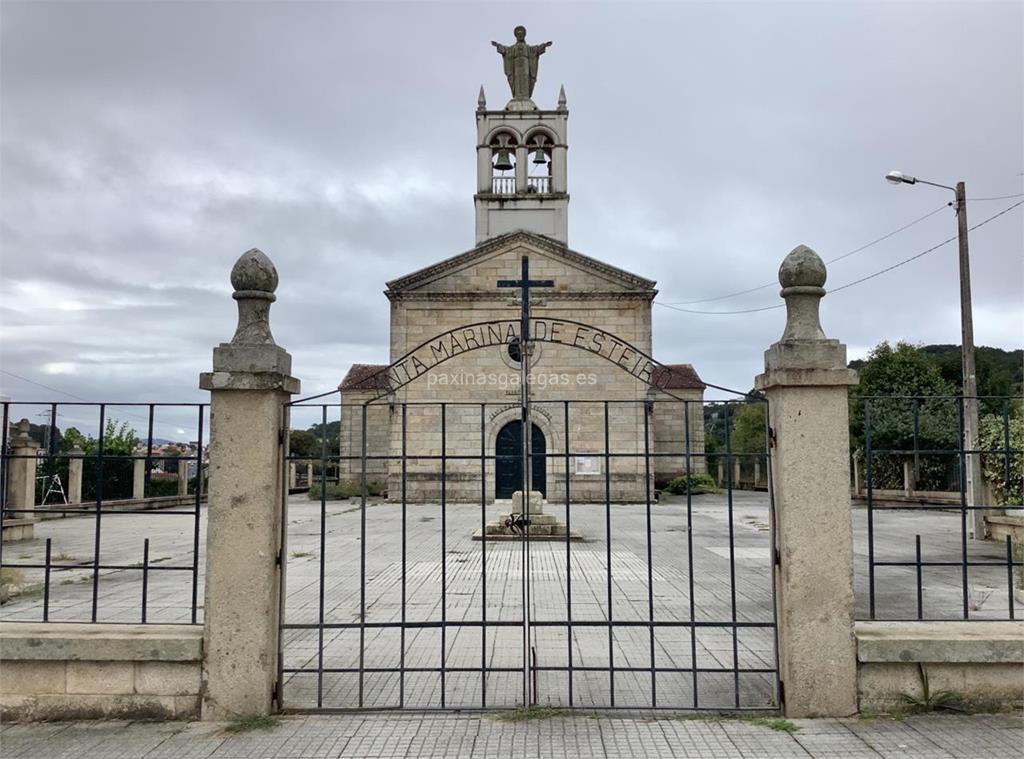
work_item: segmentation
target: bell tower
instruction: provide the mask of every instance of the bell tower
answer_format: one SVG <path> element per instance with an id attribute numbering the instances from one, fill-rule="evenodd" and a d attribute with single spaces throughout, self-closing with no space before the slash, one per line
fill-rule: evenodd
<path id="1" fill-rule="evenodd" d="M 500 110 L 488 110 L 484 91 L 481 85 L 476 115 L 478 143 L 477 148 L 476 243 L 516 230 L 538 233 L 567 244 L 567 213 L 569 198 L 567 187 L 567 110 L 564 86 L 560 92 L 555 110 L 539 110 L 532 98 L 539 58 L 552 43 L 533 46 L 525 42 L 525 27 L 516 27 L 516 42 L 507 46 L 492 42 L 503 59 L 505 72 L 514 97 Z"/>

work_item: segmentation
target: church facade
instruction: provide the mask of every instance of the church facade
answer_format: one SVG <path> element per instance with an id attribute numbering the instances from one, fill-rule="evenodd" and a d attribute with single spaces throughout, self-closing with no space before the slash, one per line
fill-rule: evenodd
<path id="1" fill-rule="evenodd" d="M 513 87 L 513 99 L 501 110 L 489 110 L 481 87 L 477 113 L 476 244 L 472 249 L 388 282 L 385 294 L 390 304 L 389 365 L 353 365 L 341 383 L 341 479 L 358 482 L 363 475 L 386 488 L 390 500 L 494 502 L 522 489 L 522 346 L 519 340 L 522 304 L 514 290 L 498 289 L 498 281 L 519 279 L 524 256 L 528 258 L 529 276 L 552 284 L 530 294 L 529 382 L 533 486 L 551 502 L 576 502 L 612 501 L 641 502 L 664 482 L 687 471 L 704 472 L 703 383 L 690 363 L 661 363 L 652 357 L 651 309 L 657 283 L 578 252 L 568 247 L 567 106 L 563 89 L 555 109 L 541 110 Z"/>

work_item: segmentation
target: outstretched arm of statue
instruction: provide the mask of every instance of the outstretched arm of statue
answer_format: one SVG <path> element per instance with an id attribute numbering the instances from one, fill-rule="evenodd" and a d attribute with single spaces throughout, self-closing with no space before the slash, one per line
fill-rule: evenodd
<path id="1" fill-rule="evenodd" d="M 551 41 L 549 41 L 542 44 L 534 47 L 538 55 L 542 54 L 547 51 L 545 50 L 553 44 Z"/>
<path id="2" fill-rule="evenodd" d="M 505 46 L 495 41 L 491 41 L 491 43 L 497 50 L 498 54 L 505 54 Z"/>

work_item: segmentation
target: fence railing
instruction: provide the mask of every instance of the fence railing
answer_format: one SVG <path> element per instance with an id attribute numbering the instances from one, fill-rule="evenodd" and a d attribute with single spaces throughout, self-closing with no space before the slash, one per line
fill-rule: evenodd
<path id="1" fill-rule="evenodd" d="M 4 620 L 139 623 L 196 623 L 200 621 L 202 505 L 205 501 L 205 462 L 209 424 L 209 404 L 42 402 L 3 402 L 0 450 L 0 570 Z"/>
<path id="2" fill-rule="evenodd" d="M 496 176 L 492 178 L 492 192 L 496 194 L 515 194 L 516 190 L 516 178 L 513 176 L 508 177 L 500 176 Z"/>
<path id="3" fill-rule="evenodd" d="M 866 597 L 858 597 L 858 617 L 866 619 L 1016 619 L 1024 590 L 1024 556 L 1020 534 L 1012 525 L 1000 540 L 983 540 L 984 535 L 973 536 L 974 513 L 1024 516 L 1022 496 L 1021 398 L 979 397 L 981 429 L 977 446 L 969 449 L 964 442 L 965 403 L 962 396 L 872 396 L 851 401 L 851 435 L 854 488 L 864 501 L 864 510 L 854 510 L 855 524 L 863 519 L 866 538 L 858 548 L 857 572 L 865 574 Z M 981 502 L 971 504 L 967 487 L 967 463 L 970 456 L 979 456 L 984 484 Z M 920 501 L 881 505 L 894 497 L 905 496 L 909 488 Z M 1024 518 L 1017 529 L 1024 531 Z"/>
<path id="4" fill-rule="evenodd" d="M 543 194 L 549 193 L 551 186 L 551 177 L 547 176 L 532 176 L 527 178 L 527 183 L 528 191 Z"/>
<path id="5" fill-rule="evenodd" d="M 526 686 L 541 703 L 571 707 L 772 709 L 778 705 L 770 495 L 733 492 L 734 461 L 761 461 L 768 472 L 766 402 L 758 400 L 533 400 L 531 486 L 547 499 L 520 522 L 511 498 L 522 482 L 525 459 L 518 401 L 379 403 L 299 402 L 289 405 L 292 431 L 308 426 L 312 435 L 292 435 L 286 467 L 314 460 L 310 497 L 291 496 L 282 528 L 289 561 L 284 588 L 282 698 L 289 710 L 336 708 L 489 708 L 516 704 Z M 707 474 L 708 445 L 726 468 L 720 490 Z M 526 657 L 521 642 L 524 633 L 532 643 Z M 337 490 L 327 479 L 340 469 Z"/>

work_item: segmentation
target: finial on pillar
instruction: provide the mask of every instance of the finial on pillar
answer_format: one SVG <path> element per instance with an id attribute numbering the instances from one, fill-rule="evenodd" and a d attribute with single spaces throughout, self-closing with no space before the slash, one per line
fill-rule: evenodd
<path id="1" fill-rule="evenodd" d="M 231 271 L 230 279 L 235 291 L 232 296 L 238 303 L 238 326 L 231 341 L 231 345 L 276 345 L 270 330 L 269 317 L 270 306 L 276 299 L 274 292 L 278 285 L 278 275 L 273 264 L 267 256 L 258 249 L 254 248 L 241 255 Z"/>
<path id="2" fill-rule="evenodd" d="M 274 292 L 278 285 L 278 274 L 271 260 L 260 250 L 253 248 L 239 257 L 231 272 L 230 279 L 235 291 L 232 296 L 238 303 L 238 325 L 230 342 L 221 344 L 213 350 L 213 372 L 200 375 L 200 388 L 205 389 L 266 389 L 272 387 L 280 387 L 298 393 L 298 381 L 290 377 L 291 357 L 285 350 L 276 344 L 270 329 L 269 316 L 270 306 L 276 299 Z M 239 377 L 230 378 L 234 375 L 259 375 L 263 378 L 255 381 Z"/>
<path id="3" fill-rule="evenodd" d="M 557 104 L 558 110 L 563 111 L 567 110 L 567 101 L 563 83 L 560 87 L 560 90 Z"/>
<path id="4" fill-rule="evenodd" d="M 486 111 L 486 98 L 483 85 L 481 84 L 478 97 L 478 111 Z"/>
<path id="5" fill-rule="evenodd" d="M 787 323 L 781 340 L 784 342 L 794 340 L 823 340 L 827 339 L 821 327 L 819 314 L 820 300 L 826 293 L 824 286 L 828 274 L 824 263 L 814 250 L 804 245 L 799 245 L 788 254 L 780 266 L 778 278 L 782 288 L 780 295 L 785 299 L 787 310 Z"/>
<path id="6" fill-rule="evenodd" d="M 37 443 L 30 437 L 30 419 L 24 418 L 19 421 L 11 424 L 12 430 L 12 436 L 10 440 L 10 444 L 11 448 L 39 447 Z"/>

